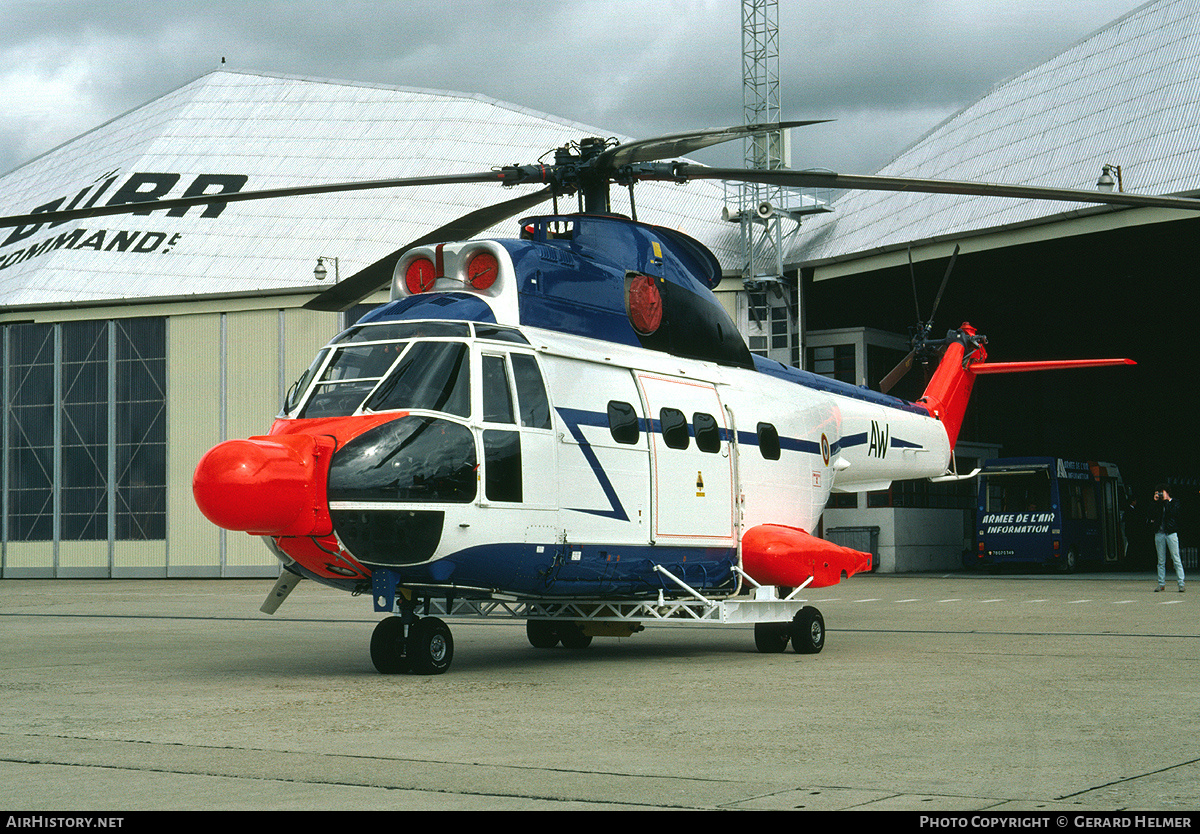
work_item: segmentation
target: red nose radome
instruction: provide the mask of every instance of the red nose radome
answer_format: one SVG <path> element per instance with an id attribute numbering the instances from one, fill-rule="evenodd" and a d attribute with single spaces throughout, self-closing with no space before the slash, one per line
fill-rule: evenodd
<path id="1" fill-rule="evenodd" d="M 331 531 L 325 495 L 325 478 L 334 443 L 333 438 L 298 435 L 265 436 L 223 442 L 210 450 L 198 463 L 193 479 L 193 492 L 198 507 L 211 522 L 225 529 L 272 536 L 326 535 Z"/>

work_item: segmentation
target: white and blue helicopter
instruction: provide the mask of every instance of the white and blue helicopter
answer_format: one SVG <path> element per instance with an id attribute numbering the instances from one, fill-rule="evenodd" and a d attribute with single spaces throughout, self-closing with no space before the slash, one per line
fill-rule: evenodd
<path id="1" fill-rule="evenodd" d="M 923 396 L 912 403 L 753 356 L 712 290 L 722 277 L 718 261 L 703 245 L 683 234 L 611 214 L 608 187 L 652 180 L 722 179 L 789 186 L 924 191 L 1194 209 L 1200 200 L 1021 186 L 840 175 L 823 171 L 719 169 L 662 160 L 762 129 L 753 126 L 702 131 L 619 145 L 594 138 L 557 150 L 553 164 L 505 167 L 480 173 L 325 185 L 137 203 L 126 211 L 360 189 L 494 181 L 506 186 L 544 184 L 543 188 L 463 217 L 402 248 L 309 302 L 312 309 L 342 310 L 391 282 L 391 299 L 333 338 L 294 385 L 268 435 L 220 443 L 198 463 L 193 491 L 201 511 L 218 526 L 260 536 L 282 563 L 282 574 L 262 610 L 271 612 L 302 577 L 353 593 L 369 593 L 383 618 L 371 638 L 371 660 L 380 672 L 442 673 L 452 664 L 454 641 L 443 617 L 496 614 L 524 618 L 531 645 L 583 648 L 597 635 L 631 635 L 649 620 L 753 622 L 760 651 L 820 652 L 826 639 L 823 616 L 796 596 L 871 568 L 870 556 L 813 536 L 830 493 L 881 489 L 898 479 L 954 477 L 951 456 L 976 375 L 1129 361 L 1111 360 L 1035 363 L 988 363 L 984 337 L 966 323 L 935 341 L 925 324 L 909 356 L 937 363 Z M 580 195 L 580 213 L 524 217 L 513 239 L 469 239 L 498 223 L 565 195 Z M 122 210 L 107 208 L 36 215 L 44 223 Z M 27 215 L 0 219 L 0 226 L 30 222 Z"/>

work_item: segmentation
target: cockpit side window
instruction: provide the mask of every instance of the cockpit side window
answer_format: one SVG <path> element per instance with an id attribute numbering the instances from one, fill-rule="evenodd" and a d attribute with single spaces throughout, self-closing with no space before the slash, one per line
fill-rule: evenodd
<path id="1" fill-rule="evenodd" d="M 552 429 L 549 404 L 542 377 L 533 356 L 527 354 L 513 353 L 511 359 L 517 390 L 521 424 L 525 428 Z"/>
<path id="2" fill-rule="evenodd" d="M 364 408 L 374 411 L 409 409 L 420 409 L 445 412 L 463 417 L 469 416 L 470 408 L 468 351 L 465 344 L 456 342 L 416 342 L 407 352 L 367 401 Z"/>
<path id="3" fill-rule="evenodd" d="M 328 353 L 328 349 L 322 349 L 309 367 L 293 384 L 289 389 L 285 398 L 283 410 L 285 414 L 294 411 L 299 404 L 310 383 L 320 368 Z"/>
<path id="4" fill-rule="evenodd" d="M 495 423 L 515 423 L 513 404 L 506 363 L 503 356 L 486 354 L 482 358 L 482 386 L 484 421 Z"/>

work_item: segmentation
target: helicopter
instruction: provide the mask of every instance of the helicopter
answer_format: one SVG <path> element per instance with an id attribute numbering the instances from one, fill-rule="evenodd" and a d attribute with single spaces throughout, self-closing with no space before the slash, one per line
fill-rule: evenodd
<path id="1" fill-rule="evenodd" d="M 637 182 L 715 179 L 786 186 L 918 191 L 1197 210 L 1200 199 L 808 171 L 713 168 L 667 159 L 769 129 L 792 129 L 812 121 L 710 129 L 620 144 L 591 136 L 555 150 L 553 162 L 504 166 L 480 172 L 189 196 L 0 218 L 0 226 L 63 222 L 83 217 L 366 189 L 483 182 L 537 190 L 479 209 L 428 233 L 313 298 L 309 310 L 345 310 L 390 283 L 390 299 L 329 341 L 290 390 L 268 434 L 219 443 L 197 463 L 192 488 L 201 513 L 222 528 L 258 536 L 283 565 L 262 610 L 272 613 L 302 578 L 370 598 L 382 618 L 369 641 L 372 664 L 381 673 L 441 674 L 451 666 L 455 643 L 443 617 L 502 614 L 523 619 L 533 647 L 583 649 L 597 636 L 628 636 L 653 620 L 753 622 L 755 645 L 761 652 L 820 652 L 825 642 L 825 618 L 797 595 L 804 589 L 828 587 L 871 567 L 871 556 L 813 535 L 831 493 L 885 489 L 893 480 L 954 478 L 953 450 L 977 375 L 1131 363 L 1124 359 L 989 363 L 986 338 L 967 322 L 932 340 L 932 315 L 915 336 L 905 369 L 918 359 L 936 366 L 922 396 L 913 403 L 753 356 L 713 291 L 722 269 L 712 252 L 682 232 L 638 222 L 632 194 Z M 632 217 L 614 215 L 608 195 L 612 184 L 630 188 Z M 518 217 L 514 238 L 477 239 L 479 233 Z M 575 196 L 579 211 L 559 212 L 559 198 Z M 550 199 L 555 207 L 545 216 L 525 213 Z"/>

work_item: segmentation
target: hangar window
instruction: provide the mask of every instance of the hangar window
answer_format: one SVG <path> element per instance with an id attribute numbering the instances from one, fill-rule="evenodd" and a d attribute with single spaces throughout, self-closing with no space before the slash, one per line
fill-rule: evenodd
<path id="1" fill-rule="evenodd" d="M 7 534 L 9 541 L 155 540 L 166 538 L 166 326 L 163 318 L 135 318 L 109 321 L 80 321 L 51 324 L 13 324 L 3 329 L 8 351 L 8 381 L 4 391 L 7 428 L 4 455 L 8 475 Z"/>
<path id="2" fill-rule="evenodd" d="M 664 441 L 669 448 L 682 449 L 687 449 L 690 443 L 688 425 L 686 417 L 681 411 L 673 408 L 662 408 L 660 412 L 660 421 L 662 434 Z"/>
<path id="3" fill-rule="evenodd" d="M 848 383 L 855 384 L 856 366 L 856 347 L 853 343 L 840 345 L 808 347 L 807 352 L 807 367 L 817 374 Z"/>

